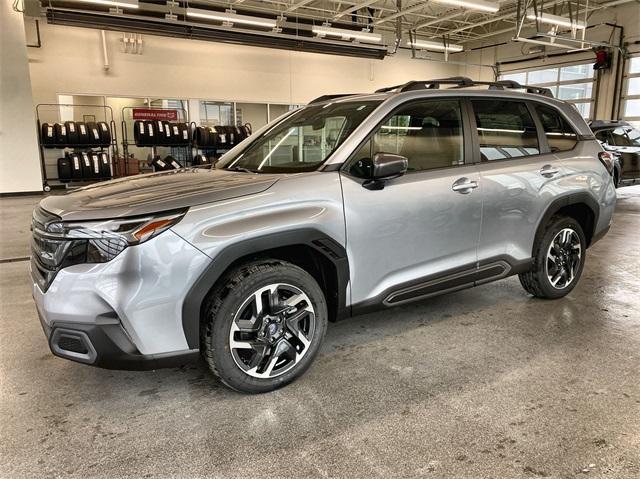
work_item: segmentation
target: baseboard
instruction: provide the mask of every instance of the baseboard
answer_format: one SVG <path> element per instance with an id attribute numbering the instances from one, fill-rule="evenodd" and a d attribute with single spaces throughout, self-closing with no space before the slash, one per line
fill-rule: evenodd
<path id="1" fill-rule="evenodd" d="M 14 197 L 27 196 L 40 195 L 44 195 L 44 191 L 26 191 L 24 192 L 12 192 L 0 193 L 0 197 Z"/>

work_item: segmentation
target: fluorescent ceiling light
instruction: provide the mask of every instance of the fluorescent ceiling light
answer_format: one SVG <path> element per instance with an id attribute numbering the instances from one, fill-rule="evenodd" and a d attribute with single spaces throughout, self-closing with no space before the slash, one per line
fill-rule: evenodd
<path id="1" fill-rule="evenodd" d="M 450 44 L 444 45 L 444 43 L 439 42 L 419 40 L 412 41 L 408 41 L 408 45 L 418 49 L 422 49 L 434 51 L 438 51 L 459 52 L 463 51 L 463 45 Z"/>
<path id="2" fill-rule="evenodd" d="M 382 35 L 363 31 L 358 31 L 335 28 L 323 25 L 323 26 L 312 26 L 312 32 L 318 36 L 334 36 L 339 37 L 345 40 L 353 39 L 371 42 L 380 42 L 382 39 Z"/>
<path id="3" fill-rule="evenodd" d="M 85 3 L 89 3 L 109 6 L 127 8 L 139 8 L 138 0 L 78 0 Z"/>
<path id="4" fill-rule="evenodd" d="M 461 7 L 473 10 L 477 10 L 481 11 L 494 13 L 498 11 L 500 7 L 498 3 L 485 1 L 481 0 L 433 0 L 437 3 L 442 3 Z"/>
<path id="5" fill-rule="evenodd" d="M 277 24 L 275 19 L 264 18 L 237 14 L 229 11 L 221 12 L 191 8 L 187 8 L 187 16 L 192 17 L 219 21 L 234 24 L 236 23 L 241 24 L 269 28 L 275 28 Z"/>
<path id="6" fill-rule="evenodd" d="M 546 13 L 538 12 L 537 17 L 533 10 L 529 10 L 527 13 L 527 18 L 531 20 L 537 20 L 542 23 L 567 27 L 572 28 L 585 29 L 586 27 L 585 23 L 581 21 L 577 21 L 573 22 L 568 18 L 561 16 L 554 15 Z"/>

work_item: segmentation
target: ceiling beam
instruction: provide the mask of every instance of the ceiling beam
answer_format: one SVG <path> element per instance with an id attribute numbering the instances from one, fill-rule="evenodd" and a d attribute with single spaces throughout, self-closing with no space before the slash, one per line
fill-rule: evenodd
<path id="1" fill-rule="evenodd" d="M 294 11 L 301 7 L 302 7 L 310 3 L 315 0 L 302 0 L 295 4 L 294 4 L 285 11 L 289 13 Z"/>
<path id="2" fill-rule="evenodd" d="M 373 22 L 374 26 L 385 22 L 391 21 L 410 13 L 420 10 L 430 2 L 424 1 L 390 15 L 379 19 Z"/>
<path id="3" fill-rule="evenodd" d="M 366 7 L 374 3 L 379 0 L 367 0 L 369 1 L 364 1 L 360 3 L 341 11 L 335 15 L 334 14 L 333 20 L 337 20 L 344 16 Z"/>

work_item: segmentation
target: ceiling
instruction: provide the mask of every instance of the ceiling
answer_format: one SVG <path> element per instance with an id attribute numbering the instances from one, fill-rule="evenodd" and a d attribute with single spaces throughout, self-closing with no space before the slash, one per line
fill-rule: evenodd
<path id="1" fill-rule="evenodd" d="M 303 0 L 237 0 L 233 1 L 204 1 L 196 2 L 217 7 L 232 8 L 278 15 L 285 15 L 290 21 L 297 17 L 322 22 L 353 22 L 368 26 L 379 33 L 387 31 L 394 36 L 399 21 L 403 32 L 416 31 L 418 38 L 429 39 L 437 39 L 447 36 L 451 42 L 462 43 L 479 40 L 515 30 L 517 1 L 511 0 L 499 1 L 500 9 L 497 13 L 478 12 L 434 1 L 407 0 L 347 1 Z M 548 0 L 544 2 L 538 1 L 538 5 L 543 5 L 545 10 L 560 15 L 568 15 L 568 8 L 581 10 L 581 19 L 585 9 L 590 13 L 610 4 L 627 3 L 618 1 L 604 0 L 590 0 L 587 8 L 585 0 L 574 2 Z M 527 20 L 526 24 L 533 26 L 535 22 Z"/>
<path id="2" fill-rule="evenodd" d="M 104 4 L 114 0 L 39 0 L 39 5 L 45 9 L 49 23 L 227 42 L 275 48 L 378 58 L 383 57 L 414 35 L 417 40 L 428 40 L 470 47 L 474 42 L 487 41 L 498 35 L 516 32 L 518 3 L 522 11 L 535 4 L 537 9 L 555 15 L 584 19 L 600 9 L 639 0 L 575 0 L 571 1 L 551 0 L 492 0 L 500 7 L 496 13 L 489 13 L 444 3 L 451 0 L 368 0 L 342 1 L 318 0 L 157 0 L 138 0 L 138 7 L 114 11 Z M 219 21 L 194 21 L 188 14 L 192 8 L 217 12 L 233 9 L 237 14 L 277 20 L 278 27 L 272 30 L 238 25 L 229 26 Z M 382 35 L 382 42 L 372 43 L 318 37 L 311 30 L 327 22 L 333 27 L 359 32 L 363 29 Z M 525 19 L 524 24 L 534 36 L 536 31 L 535 21 Z M 452 0 L 454 1 L 481 2 L 486 0 Z"/>

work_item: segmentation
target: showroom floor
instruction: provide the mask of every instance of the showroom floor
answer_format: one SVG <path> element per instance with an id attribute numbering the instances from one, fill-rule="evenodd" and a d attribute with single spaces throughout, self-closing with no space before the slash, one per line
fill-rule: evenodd
<path id="1" fill-rule="evenodd" d="M 0 476 L 5 477 L 382 477 L 559 477 L 640 478 L 640 185 L 619 189 L 619 201 L 612 231 L 589 252 L 581 284 L 568 297 L 557 301 L 534 300 L 526 295 L 515 278 L 388 311 L 354 318 L 331 326 L 322 352 L 306 376 L 287 388 L 262 396 L 243 396 L 218 385 L 203 365 L 151 372 L 126 372 L 101 370 L 58 359 L 50 354 L 32 303 L 27 263 L 29 214 L 37 198 L 0 198 L 0 289 L 1 293 L 0 398 Z"/>

